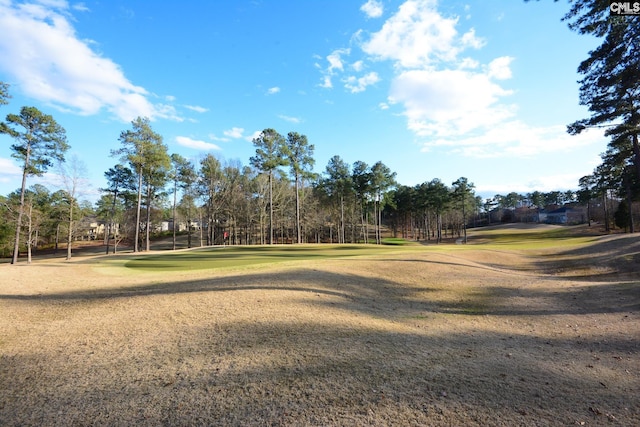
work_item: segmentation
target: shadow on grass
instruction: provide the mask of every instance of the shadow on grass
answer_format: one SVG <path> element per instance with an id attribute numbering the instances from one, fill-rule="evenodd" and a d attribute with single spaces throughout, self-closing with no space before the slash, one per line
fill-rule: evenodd
<path id="1" fill-rule="evenodd" d="M 210 269 L 288 261 L 292 260 L 297 261 L 352 257 L 374 255 L 400 249 L 371 245 L 299 245 L 277 246 L 250 246 L 218 247 L 198 249 L 182 252 L 172 252 L 157 254 L 144 254 L 133 257 L 125 263 L 125 267 L 142 271 L 152 271 L 159 270 L 166 271 Z"/>
<path id="2" fill-rule="evenodd" d="M 308 292 L 342 297 L 342 302 L 331 302 L 332 306 L 348 311 L 355 311 L 378 317 L 393 318 L 411 316 L 428 312 L 466 315 L 529 316 L 599 313 L 632 312 L 640 311 L 640 283 L 634 281 L 578 286 L 556 290 L 552 285 L 557 278 L 537 278 L 538 283 L 549 279 L 550 287 L 530 289 L 520 286 L 492 286 L 490 277 L 486 279 L 488 284 L 473 287 L 456 301 L 425 297 L 425 293 L 451 293 L 456 296 L 456 291 L 430 286 L 428 276 L 422 285 L 409 287 L 397 281 L 301 268 L 277 273 L 266 272 L 241 274 L 205 279 L 122 287 L 49 293 L 36 295 L 0 294 L 0 300 L 14 300 L 48 302 L 96 301 L 123 298 L 133 298 L 149 296 L 211 292 L 226 292 L 260 290 Z M 483 269 L 479 267 L 436 261 L 432 263 L 460 269 Z M 425 262 L 427 271 L 429 262 Z"/>
<path id="3" fill-rule="evenodd" d="M 500 332 L 498 326 L 533 317 L 547 322 L 547 316 L 613 313 L 633 313 L 634 318 L 640 310 L 640 295 L 638 282 L 586 283 L 560 289 L 554 288 L 558 278 L 530 276 L 549 287 L 503 286 L 491 285 L 498 274 L 493 268 L 446 261 L 388 259 L 380 262 L 420 263 L 424 267 L 425 281 L 409 286 L 398 280 L 301 268 L 278 272 L 243 273 L 197 280 L 31 295 L 0 295 L 0 300 L 16 301 L 41 308 L 63 304 L 77 305 L 81 314 L 98 305 L 139 299 L 164 295 L 207 294 L 214 305 L 216 293 L 262 291 L 311 293 L 332 298 L 300 298 L 325 316 L 299 323 L 283 314 L 283 319 L 245 321 L 197 311 L 198 324 L 192 325 L 170 322 L 128 332 L 117 338 L 87 323 L 85 334 L 102 334 L 94 346 L 81 346 L 69 339 L 35 353 L 0 354 L 0 425 L 136 425 L 571 425 L 583 422 L 603 424 L 615 421 L 623 425 L 640 425 L 640 396 L 637 392 L 639 347 L 636 330 L 627 335 L 597 336 L 562 335 L 563 326 L 542 337 L 529 330 Z M 428 273 L 431 264 L 476 281 L 469 292 L 450 298 L 457 290 L 431 284 Z M 326 321 L 336 309 L 363 316 L 363 324 L 342 327 Z M 451 316 L 452 323 L 466 321 L 466 328 L 431 331 L 431 316 Z M 139 333 L 154 340 L 134 352 L 127 347 Z M 481 325 L 487 315 L 502 323 L 492 330 Z M 124 314 L 129 307 L 125 304 L 113 305 Z M 60 327 L 74 319 L 63 319 L 53 327 Z"/>
<path id="4" fill-rule="evenodd" d="M 604 372 L 634 367 L 628 352 L 639 350 L 621 337 L 606 341 L 554 339 L 494 332 L 429 335 L 417 333 L 390 333 L 371 330 L 322 326 L 322 322 L 302 325 L 237 322 L 186 328 L 177 326 L 169 332 L 175 335 L 175 345 L 150 344 L 153 350 L 124 355 L 115 353 L 110 344 L 81 350 L 79 365 L 57 355 L 43 359 L 36 355 L 14 355 L 3 358 L 3 365 L 10 373 L 1 377 L 0 422 L 4 426 L 23 425 L 101 425 L 362 425 L 571 425 L 587 420 L 600 425 L 613 420 L 624 425 L 638 425 L 640 401 L 632 380 L 613 382 L 601 378 Z M 90 363 L 97 355 L 101 356 L 101 364 Z M 254 362 L 239 367 L 235 363 L 248 360 Z M 39 392 L 31 393 L 35 382 Z"/>
<path id="5" fill-rule="evenodd" d="M 540 272 L 555 274 L 568 279 L 594 281 L 609 281 L 614 282 L 624 280 L 638 280 L 640 276 L 640 234 L 627 234 L 623 235 L 602 236 L 596 239 L 590 244 L 566 250 L 561 250 L 551 254 L 540 256 L 540 260 L 535 265 Z"/>

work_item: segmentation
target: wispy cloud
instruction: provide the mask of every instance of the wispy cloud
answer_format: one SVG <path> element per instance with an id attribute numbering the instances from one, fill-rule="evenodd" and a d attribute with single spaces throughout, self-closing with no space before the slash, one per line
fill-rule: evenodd
<path id="1" fill-rule="evenodd" d="M 445 16 L 438 11 L 438 0 L 405 0 L 378 30 L 368 33 L 360 29 L 352 35 L 348 48 L 335 49 L 326 56 L 326 66 L 317 65 L 322 75 L 322 87 L 330 89 L 338 78 L 349 92 L 356 94 L 383 80 L 377 71 L 369 71 L 382 62 L 392 65 L 393 74 L 390 82 L 387 100 L 378 104 L 381 110 L 387 110 L 394 104 L 400 106 L 407 121 L 407 128 L 423 141 L 423 151 L 439 149 L 466 156 L 482 158 L 502 156 L 526 157 L 585 146 L 599 140 L 601 136 L 585 135 L 569 138 L 563 125 L 542 128 L 528 125 L 517 117 L 518 109 L 514 102 L 510 102 L 513 91 L 504 87 L 504 82 L 512 78 L 511 64 L 516 59 L 511 56 L 496 57 L 483 63 L 472 57 L 488 43 L 471 28 L 460 31 L 460 17 Z M 381 1 L 369 0 L 360 9 L 369 17 L 381 16 L 383 12 Z M 471 13 L 467 6 L 465 13 Z"/>
<path id="2" fill-rule="evenodd" d="M 279 93 L 281 91 L 280 87 L 275 86 L 277 87 L 272 87 L 267 90 L 267 95 L 271 95 Z"/>
<path id="3" fill-rule="evenodd" d="M 262 133 L 262 131 L 260 130 L 256 130 L 258 131 L 255 131 L 250 135 L 244 137 L 244 139 L 250 142 L 259 137 Z"/>
<path id="4" fill-rule="evenodd" d="M 224 131 L 223 134 L 228 137 L 236 139 L 241 138 L 243 137 L 244 129 L 239 127 L 234 127 L 232 128 Z"/>
<path id="5" fill-rule="evenodd" d="M 461 36 L 456 29 L 457 19 L 444 17 L 439 14 L 436 8 L 436 2 L 431 0 L 409 0 L 402 4 L 396 13 L 384 23 L 380 31 L 373 33 L 370 38 L 362 44 L 363 51 L 379 60 L 392 60 L 399 66 L 405 68 L 423 68 L 443 61 L 447 62 L 454 61 L 463 50 L 469 47 L 479 48 L 483 44 L 482 40 L 476 37 L 473 29 Z"/>
<path id="6" fill-rule="evenodd" d="M 189 105 L 184 105 L 184 107 L 192 111 L 200 113 L 204 113 L 210 110 L 206 108 L 205 107 Z"/>
<path id="7" fill-rule="evenodd" d="M 481 184 L 476 187 L 477 192 L 491 195 L 500 194 L 504 195 L 513 192 L 520 194 L 526 194 L 535 191 L 548 192 L 553 191 L 572 190 L 576 188 L 576 184 L 583 175 L 577 174 L 560 173 L 558 174 L 540 175 L 533 179 L 527 182 L 510 182 L 507 180 L 502 180 L 498 182 L 491 183 L 491 182 Z"/>
<path id="8" fill-rule="evenodd" d="M 215 144 L 210 143 L 200 140 L 196 140 L 189 137 L 181 136 L 176 137 L 176 142 L 180 145 L 184 147 L 191 148 L 196 150 L 205 151 L 214 151 L 221 150 L 221 148 Z"/>
<path id="9" fill-rule="evenodd" d="M 228 142 L 234 139 L 239 139 L 244 137 L 244 129 L 239 127 L 234 127 L 223 132 L 224 137 L 219 137 L 214 134 L 209 134 L 210 139 L 215 141 Z"/>
<path id="10" fill-rule="evenodd" d="M 228 142 L 232 139 L 225 137 L 219 137 L 212 133 L 208 135 L 209 139 L 214 140 L 212 141 Z"/>
<path id="11" fill-rule="evenodd" d="M 341 79 L 346 89 L 352 93 L 356 93 L 364 91 L 367 87 L 381 81 L 380 77 L 377 72 L 370 72 L 364 75 L 352 75 L 344 76 L 345 68 L 360 73 L 366 68 L 363 60 L 357 60 L 350 64 L 344 59 L 351 54 L 351 49 L 345 48 L 335 50 L 325 58 L 329 64 L 322 71 L 323 75 L 320 87 L 329 89 L 333 88 L 333 77 L 342 75 Z"/>
<path id="12" fill-rule="evenodd" d="M 350 76 L 345 79 L 345 87 L 351 91 L 351 93 L 358 93 L 364 91 L 367 87 L 376 83 L 380 81 L 379 75 L 375 72 L 371 72 L 359 78 L 354 76 Z"/>
<path id="13" fill-rule="evenodd" d="M 360 10 L 364 12 L 369 18 L 376 18 L 381 17 L 384 11 L 383 5 L 380 1 L 374 0 L 369 0 L 361 6 Z"/>
<path id="14" fill-rule="evenodd" d="M 460 135 L 481 128 L 490 128 L 515 114 L 514 107 L 497 102 L 503 97 L 508 96 L 511 92 L 500 87 L 485 74 L 461 70 L 444 69 L 439 71 L 429 70 L 410 70 L 400 73 L 394 80 L 390 89 L 389 102 L 400 103 L 405 107 L 404 115 L 408 118 L 408 127 L 418 135 L 425 137 L 446 137 Z"/>
<path id="15" fill-rule="evenodd" d="M 5 158 L 0 158 L 0 182 L 6 183 L 14 181 L 22 174 L 22 170 L 17 166 L 14 163 L 11 159 Z"/>
<path id="16" fill-rule="evenodd" d="M 85 3 L 81 2 L 80 2 L 72 5 L 72 9 L 77 11 L 84 12 L 89 12 L 90 10 L 86 5 Z"/>
<path id="17" fill-rule="evenodd" d="M 541 154 L 560 152 L 571 153 L 584 147 L 596 144 L 601 145 L 603 138 L 603 131 L 598 129 L 592 129 L 575 136 L 567 134 L 565 125 L 560 125 L 545 127 L 533 127 L 519 120 L 502 121 L 499 126 L 454 137 L 435 138 L 423 144 L 423 151 L 430 151 L 437 147 L 466 157 L 487 158 L 532 158 Z"/>
<path id="18" fill-rule="evenodd" d="M 302 119 L 295 117 L 283 115 L 278 115 L 279 118 L 285 121 L 293 123 L 300 123 Z"/>
<path id="19" fill-rule="evenodd" d="M 343 49 L 339 49 L 335 50 L 330 54 L 326 58 L 329 64 L 326 70 L 327 73 L 331 74 L 337 71 L 344 71 L 343 61 L 342 57 L 350 54 L 350 49 L 345 48 Z"/>
<path id="20" fill-rule="evenodd" d="M 512 78 L 511 65 L 515 58 L 503 56 L 482 64 L 469 53 L 482 49 L 487 42 L 472 28 L 460 33 L 458 17 L 444 16 L 438 11 L 436 0 L 407 0 L 382 25 L 379 30 L 368 35 L 358 32 L 354 38 L 368 57 L 367 61 L 390 62 L 393 66 L 394 74 L 389 87 L 388 103 L 379 104 L 381 109 L 389 108 L 389 104 L 401 105 L 408 127 L 420 139 L 425 139 L 423 149 L 427 151 L 438 147 L 469 156 L 480 157 L 503 156 L 530 156 L 564 147 L 591 143 L 589 137 L 581 140 L 568 138 L 563 126 L 541 129 L 530 126 L 517 119 L 517 106 L 509 102 L 512 91 L 505 88 L 502 82 Z M 349 89 L 355 93 L 376 82 L 376 77 L 360 80 L 352 76 L 345 81 Z"/>
<path id="21" fill-rule="evenodd" d="M 322 79 L 322 83 L 319 85 L 320 87 L 329 89 L 333 88 L 333 85 L 332 80 L 330 75 L 324 75 Z"/>
<path id="22" fill-rule="evenodd" d="M 67 1 L 48 1 L 17 3 L 10 0 L 2 0 L 0 4 L 0 26 L 3 30 L 0 39 L 0 69 L 10 76 L 27 96 L 49 104 L 59 109 L 83 115 L 93 115 L 104 109 L 122 121 L 129 121 L 138 116 L 178 119 L 175 108 L 165 105 L 158 105 L 152 101 L 152 95 L 144 88 L 129 81 L 118 64 L 92 50 L 89 41 L 79 39 L 69 19 L 71 9 Z M 81 2 L 74 7 L 74 11 L 87 11 Z"/>

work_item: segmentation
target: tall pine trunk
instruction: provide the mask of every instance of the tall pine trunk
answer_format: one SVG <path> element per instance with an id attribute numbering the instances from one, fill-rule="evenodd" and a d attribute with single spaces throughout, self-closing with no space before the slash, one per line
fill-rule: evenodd
<path id="1" fill-rule="evenodd" d="M 20 204 L 16 226 L 15 238 L 14 243 L 14 249 L 11 264 L 16 264 L 18 259 L 19 251 L 19 241 L 22 224 L 22 220 L 24 209 L 26 183 L 27 171 L 29 167 L 29 161 L 31 148 L 29 144 L 26 151 L 25 165 L 24 165 L 21 188 L 20 200 Z"/>
<path id="2" fill-rule="evenodd" d="M 141 167 L 138 176 L 138 186 L 137 203 L 136 216 L 135 229 L 134 252 L 139 252 L 139 242 L 140 226 L 141 212 L 142 190 L 142 170 Z"/>
<path id="3" fill-rule="evenodd" d="M 147 184 L 147 205 L 146 216 L 145 245 L 146 251 L 150 251 L 150 236 L 151 214 L 151 184 Z"/>
<path id="4" fill-rule="evenodd" d="M 72 256 L 72 249 L 73 227 L 73 201 L 74 200 L 70 199 L 69 214 L 69 218 L 67 238 L 67 253 L 66 260 L 71 260 Z"/>

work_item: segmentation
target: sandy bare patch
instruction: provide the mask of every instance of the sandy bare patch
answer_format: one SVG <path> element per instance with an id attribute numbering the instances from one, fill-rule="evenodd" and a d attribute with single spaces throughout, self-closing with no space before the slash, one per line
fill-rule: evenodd
<path id="1" fill-rule="evenodd" d="M 0 307 L 0 425 L 346 425 L 640 425 L 640 297 L 638 275 L 617 279 L 609 275 L 583 280 L 566 272 L 561 276 L 543 266 L 558 260 L 547 254 L 537 258 L 506 252 L 500 257 L 479 248 L 450 254 L 431 251 L 380 257 L 267 266 L 242 271 L 147 274 L 127 273 L 101 262 L 48 262 L 25 266 L 0 266 Z"/>

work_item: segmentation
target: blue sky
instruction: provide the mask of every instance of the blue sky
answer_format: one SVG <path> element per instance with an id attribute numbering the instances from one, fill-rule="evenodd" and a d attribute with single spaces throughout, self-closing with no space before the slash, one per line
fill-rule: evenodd
<path id="1" fill-rule="evenodd" d="M 10 84 L 11 104 L 0 107 L 0 118 L 29 104 L 52 116 L 66 129 L 71 149 L 66 158 L 75 158 L 86 167 L 85 198 L 96 199 L 97 189 L 106 185 L 102 173 L 118 162 L 109 153 L 120 146 L 118 136 L 136 116 L 147 116 L 171 151 L 197 161 L 210 152 L 224 161 L 238 160 L 245 166 L 255 151 L 251 141 L 264 128 L 273 128 L 284 135 L 293 130 L 305 134 L 315 147 L 316 171 L 323 172 L 330 157 L 340 155 L 347 163 L 381 161 L 397 173 L 398 183 L 411 186 L 438 177 L 448 185 L 461 176 L 469 178 L 480 195 L 575 189 L 579 178 L 592 172 L 608 142 L 598 130 L 571 137 L 565 131 L 567 123 L 589 116 L 585 107 L 578 105 L 577 65 L 599 41 L 572 33 L 560 19 L 569 7 L 566 3 L 489 0 L 357 0 L 233 0 L 187 0 L 179 2 L 140 0 L 83 1 L 47 0 L 16 1 L 0 0 L 0 80 Z M 0 135 L 0 194 L 7 194 L 20 186 L 20 167 L 10 156 L 10 137 Z M 55 174 L 45 177 L 46 184 L 55 184 Z"/>

